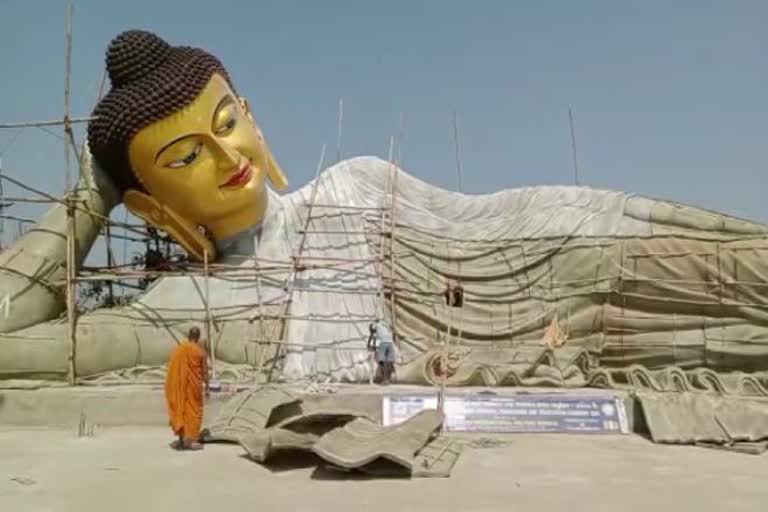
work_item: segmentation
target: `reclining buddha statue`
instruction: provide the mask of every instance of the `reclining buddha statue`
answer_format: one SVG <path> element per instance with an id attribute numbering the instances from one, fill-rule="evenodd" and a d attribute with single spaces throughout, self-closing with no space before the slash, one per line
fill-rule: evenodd
<path id="1" fill-rule="evenodd" d="M 71 356 L 79 382 L 148 382 L 161 377 L 168 354 L 190 325 L 208 325 L 217 378 L 232 381 L 260 381 L 269 377 L 286 381 L 367 382 L 373 370 L 366 347 L 369 323 L 385 318 L 400 339 L 397 381 L 426 384 L 445 379 L 449 385 L 643 385 L 672 388 L 734 386 L 744 393 L 764 393 L 768 350 L 768 229 L 765 225 L 674 203 L 586 187 L 544 186 L 504 190 L 488 195 L 466 195 L 439 189 L 408 175 L 393 163 L 369 156 L 337 162 L 304 187 L 280 196 L 289 183 L 223 63 L 202 49 L 173 46 L 151 32 L 126 31 L 112 41 L 105 54 L 111 88 L 94 110 L 78 185 L 70 198 L 75 201 L 76 265 L 81 265 L 111 210 L 121 201 L 133 214 L 172 237 L 197 261 L 209 261 L 222 271 L 206 277 L 198 273 L 162 276 L 129 304 L 77 314 L 72 352 L 65 318 L 66 207 L 56 206 L 0 256 L 0 288 L 11 302 L 0 322 L 0 379 L 67 380 Z M 461 291 L 461 301 L 445 300 L 447 285 Z"/>

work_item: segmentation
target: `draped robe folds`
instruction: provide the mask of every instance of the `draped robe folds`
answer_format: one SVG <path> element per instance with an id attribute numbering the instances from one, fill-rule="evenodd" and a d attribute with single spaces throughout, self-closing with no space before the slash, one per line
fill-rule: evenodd
<path id="1" fill-rule="evenodd" d="M 178 346 L 172 353 L 169 360 L 165 386 L 166 401 L 169 417 L 169 423 L 174 433 L 186 439 L 196 440 L 199 436 L 203 417 L 203 385 L 207 369 L 206 364 L 206 354 L 203 348 L 197 343 L 188 341 Z"/>

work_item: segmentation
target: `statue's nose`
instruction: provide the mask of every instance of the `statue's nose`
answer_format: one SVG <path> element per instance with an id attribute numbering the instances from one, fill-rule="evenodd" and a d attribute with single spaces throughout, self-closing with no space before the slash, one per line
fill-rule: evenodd
<path id="1" fill-rule="evenodd" d="M 219 140 L 215 137 L 211 137 L 209 140 L 212 152 L 216 160 L 217 168 L 221 171 L 231 171 L 240 163 L 240 155 L 238 151 L 224 142 Z"/>

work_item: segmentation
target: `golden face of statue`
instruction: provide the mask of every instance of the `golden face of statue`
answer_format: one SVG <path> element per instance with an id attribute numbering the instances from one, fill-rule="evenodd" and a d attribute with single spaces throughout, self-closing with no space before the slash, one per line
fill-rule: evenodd
<path id="1" fill-rule="evenodd" d="M 262 220 L 267 204 L 266 177 L 279 190 L 287 185 L 284 175 L 274 160 L 261 132 L 252 119 L 247 103 L 236 96 L 222 76 L 214 74 L 199 96 L 187 107 L 141 130 L 130 142 L 128 152 L 130 163 L 138 179 L 156 202 L 191 224 L 203 226 L 211 232 L 214 239 L 222 239 L 249 228 Z"/>

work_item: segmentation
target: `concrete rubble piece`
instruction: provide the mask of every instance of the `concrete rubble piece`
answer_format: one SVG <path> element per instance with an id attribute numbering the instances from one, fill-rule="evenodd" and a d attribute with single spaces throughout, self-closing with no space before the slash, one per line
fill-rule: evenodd
<path id="1" fill-rule="evenodd" d="M 305 402 L 300 396 L 276 386 L 263 386 L 236 394 L 223 406 L 218 416 L 202 431 L 202 441 L 206 443 L 224 442 L 240 444 L 252 460 L 264 464 L 275 463 L 281 454 L 300 452 L 319 457 L 329 468 L 344 471 L 359 471 L 371 476 L 386 477 L 448 477 L 461 452 L 461 445 L 456 441 L 439 435 L 444 419 L 442 413 L 434 410 L 426 410 L 396 425 L 385 427 L 374 421 L 365 410 L 352 408 L 345 405 L 348 401 L 345 396 L 331 396 L 322 401 Z"/>

